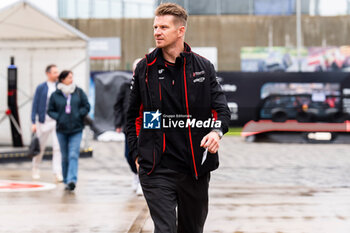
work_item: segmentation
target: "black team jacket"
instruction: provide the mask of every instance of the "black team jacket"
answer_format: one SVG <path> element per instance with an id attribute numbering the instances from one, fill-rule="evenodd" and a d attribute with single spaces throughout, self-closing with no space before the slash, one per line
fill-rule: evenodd
<path id="1" fill-rule="evenodd" d="M 191 162 L 191 172 L 196 178 L 218 168 L 219 164 L 218 153 L 212 154 L 208 152 L 206 160 L 202 163 L 204 148 L 200 147 L 200 143 L 203 137 L 216 128 L 220 129 L 223 133 L 227 132 L 230 118 L 230 114 L 225 96 L 216 78 L 216 74 L 213 65 L 206 59 L 191 51 L 191 48 L 185 42 L 185 49 L 177 59 L 176 63 L 180 62 L 181 76 L 183 87 L 184 108 L 189 121 L 198 120 L 203 120 L 221 121 L 221 125 L 217 124 L 213 128 L 213 122 L 209 122 L 211 127 L 197 127 L 202 125 L 190 124 L 186 126 L 186 135 L 188 142 L 188 154 L 184 157 Z M 143 126 L 143 111 L 157 111 L 162 112 L 162 105 L 161 86 L 159 80 L 161 75 L 161 71 L 166 65 L 161 55 L 162 51 L 157 48 L 138 63 L 134 73 L 131 89 L 129 106 L 127 114 L 127 138 L 129 146 L 129 154 L 135 161 L 138 156 L 138 161 L 141 167 L 150 175 L 159 164 L 166 147 L 165 133 L 162 127 L 159 129 L 145 129 Z"/>

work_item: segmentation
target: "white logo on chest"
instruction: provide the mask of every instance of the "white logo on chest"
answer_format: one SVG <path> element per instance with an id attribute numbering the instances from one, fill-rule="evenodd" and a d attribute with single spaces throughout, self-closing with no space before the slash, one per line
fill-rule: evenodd
<path id="1" fill-rule="evenodd" d="M 199 82 L 203 82 L 205 79 L 205 77 L 200 77 L 193 80 L 194 83 Z"/>

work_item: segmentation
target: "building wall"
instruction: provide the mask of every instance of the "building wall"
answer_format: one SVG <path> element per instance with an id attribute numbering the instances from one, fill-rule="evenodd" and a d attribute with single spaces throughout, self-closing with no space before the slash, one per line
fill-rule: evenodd
<path id="1" fill-rule="evenodd" d="M 245 15 L 243 16 L 231 15 L 225 16 L 191 16 L 188 25 L 188 29 L 185 40 L 193 47 L 206 46 L 218 48 L 218 70 L 223 71 L 235 71 L 240 70 L 240 48 L 246 46 L 286 46 L 292 47 L 296 45 L 296 23 L 295 16 L 255 16 Z M 153 19 L 77 19 L 75 20 L 65 20 L 70 24 L 90 37 L 121 37 L 122 53 L 121 62 L 112 69 L 130 70 L 134 59 L 144 56 L 150 48 L 154 47 L 153 32 L 152 27 Z M 308 47 L 315 46 L 331 46 L 350 45 L 350 40 L 348 36 L 350 30 L 350 16 L 323 17 L 319 16 L 303 16 L 302 20 L 303 42 L 304 46 Z M 104 70 L 103 66 L 96 65 L 93 70 Z"/>

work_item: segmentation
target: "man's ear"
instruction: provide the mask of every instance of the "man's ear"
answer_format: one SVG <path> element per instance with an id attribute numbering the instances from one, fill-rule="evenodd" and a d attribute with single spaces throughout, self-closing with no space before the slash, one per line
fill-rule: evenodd
<path id="1" fill-rule="evenodd" d="M 186 31 L 186 27 L 184 26 L 180 26 L 179 29 L 179 37 L 184 37 Z"/>

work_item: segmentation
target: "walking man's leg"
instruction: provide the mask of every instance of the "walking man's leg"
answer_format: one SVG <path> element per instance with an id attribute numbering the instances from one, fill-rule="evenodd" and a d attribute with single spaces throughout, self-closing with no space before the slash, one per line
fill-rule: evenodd
<path id="1" fill-rule="evenodd" d="M 139 171 L 140 180 L 145 198 L 147 202 L 153 222 L 154 222 L 155 229 L 154 233 L 176 233 L 176 207 L 177 203 L 176 190 L 176 186 L 175 182 L 176 178 L 173 171 L 163 168 L 159 168 L 150 175 L 148 176 L 144 170 L 141 167 Z"/>
<path id="2" fill-rule="evenodd" d="M 57 137 L 56 130 L 56 124 L 54 121 L 51 125 L 52 144 L 53 155 L 52 156 L 52 169 L 54 174 L 55 174 L 57 181 L 62 181 L 62 161 L 61 157 L 62 157 L 59 144 Z"/>
<path id="3" fill-rule="evenodd" d="M 210 176 L 210 173 L 205 174 L 207 175 L 202 176 L 197 180 L 194 179 L 193 176 L 185 174 L 179 174 L 179 178 L 177 181 L 178 205 L 178 229 L 177 233 L 202 233 L 204 226 L 208 211 L 208 192 Z"/>
<path id="4" fill-rule="evenodd" d="M 39 140 L 40 146 L 40 153 L 32 158 L 32 175 L 33 179 L 39 179 L 40 177 L 40 165 L 42 161 L 45 151 L 46 144 L 47 142 L 47 138 L 49 137 L 50 133 L 45 124 L 42 124 L 38 123 L 37 126 L 37 136 Z"/>

